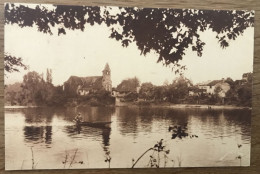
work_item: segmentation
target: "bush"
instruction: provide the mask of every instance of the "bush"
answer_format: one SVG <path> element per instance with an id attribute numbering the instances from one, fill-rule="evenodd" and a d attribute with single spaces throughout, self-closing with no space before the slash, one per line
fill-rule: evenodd
<path id="1" fill-rule="evenodd" d="M 138 94 L 136 92 L 132 92 L 128 94 L 124 97 L 124 101 L 128 102 L 132 102 L 137 100 L 138 98 Z"/>

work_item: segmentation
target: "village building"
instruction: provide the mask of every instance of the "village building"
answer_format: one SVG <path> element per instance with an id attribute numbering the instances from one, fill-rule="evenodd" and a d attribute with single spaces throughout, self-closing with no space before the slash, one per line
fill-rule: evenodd
<path id="1" fill-rule="evenodd" d="M 244 73 L 242 76 L 242 80 L 246 81 L 247 83 L 249 79 L 249 78 L 252 74 L 253 73 Z"/>
<path id="2" fill-rule="evenodd" d="M 225 97 L 227 92 L 229 91 L 230 87 L 230 86 L 226 81 L 225 83 L 225 79 L 221 79 L 223 80 L 216 80 L 210 81 L 203 83 L 201 83 L 197 85 L 199 89 L 201 89 L 204 94 L 212 95 L 217 93 L 219 96 L 220 97 L 224 98 Z M 189 95 L 192 96 L 190 95 L 195 95 L 194 92 L 195 91 L 189 91 Z"/>
<path id="3" fill-rule="evenodd" d="M 248 72 L 250 73 L 245 73 L 242 75 L 242 79 L 240 80 L 236 80 L 235 83 L 239 85 L 243 85 L 249 82 L 247 81 L 250 81 L 250 78 L 252 81 L 252 73 Z"/>
<path id="4" fill-rule="evenodd" d="M 71 96 L 77 96 L 75 95 L 85 96 L 92 92 L 96 92 L 103 89 L 104 90 L 111 92 L 112 90 L 111 71 L 110 66 L 109 68 L 108 62 L 105 66 L 105 67 L 102 72 L 102 76 L 92 76 L 84 77 L 72 76 L 65 82 L 64 83 L 64 90 L 66 93 L 67 94 Z"/>

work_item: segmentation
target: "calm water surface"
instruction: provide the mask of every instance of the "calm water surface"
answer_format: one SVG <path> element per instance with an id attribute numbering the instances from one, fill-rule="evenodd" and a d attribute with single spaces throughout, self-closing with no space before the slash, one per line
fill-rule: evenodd
<path id="1" fill-rule="evenodd" d="M 159 140 L 164 139 L 165 147 L 170 150 L 165 164 L 164 156 L 160 156 L 161 160 L 160 167 L 175 167 L 230 166 L 246 166 L 250 165 L 250 132 L 251 110 L 223 110 L 189 109 L 155 108 L 147 107 L 141 108 L 135 107 L 81 107 L 77 108 L 43 108 L 9 109 L 5 109 L 5 159 L 6 170 L 32 169 L 32 151 L 35 169 L 89 168 L 108 168 L 108 162 L 105 162 L 108 151 L 111 158 L 110 168 L 128 168 L 132 166 L 132 159 L 136 159 L 149 148 L 154 146 Z M 168 131 L 169 126 L 176 125 L 184 125 L 187 124 L 187 131 L 190 135 L 195 134 L 199 138 L 192 138 L 188 137 L 180 139 L 171 139 L 172 133 Z M 72 120 L 79 111 L 82 114 L 84 121 L 93 122 L 103 122 L 112 121 L 111 127 L 95 126 L 84 126 L 77 128 Z M 138 163 L 135 167 L 148 167 L 151 152 L 145 155 Z M 236 157 L 241 155 L 241 160 Z M 238 149 L 238 144 L 242 146 Z M 72 165 L 69 161 L 73 161 Z"/>

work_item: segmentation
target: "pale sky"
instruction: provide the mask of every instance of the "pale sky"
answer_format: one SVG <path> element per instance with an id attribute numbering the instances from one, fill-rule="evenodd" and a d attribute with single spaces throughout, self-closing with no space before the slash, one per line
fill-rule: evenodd
<path id="1" fill-rule="evenodd" d="M 171 68 L 163 66 L 162 63 L 156 63 L 158 55 L 153 53 L 149 53 L 145 56 L 141 55 L 134 42 L 126 48 L 121 47 L 121 42 L 109 38 L 110 30 L 104 25 L 97 25 L 93 26 L 87 25 L 85 31 L 75 30 L 66 30 L 66 35 L 57 36 L 57 28 L 52 29 L 55 34 L 51 35 L 38 32 L 36 27 L 27 27 L 21 28 L 16 25 L 5 25 L 5 52 L 15 56 L 23 58 L 23 63 L 30 66 L 28 71 L 21 70 L 21 72 L 8 74 L 8 78 L 5 78 L 5 84 L 11 84 L 15 82 L 21 82 L 23 79 L 23 75 L 30 71 L 35 71 L 46 74 L 46 69 L 51 67 L 52 71 L 54 85 L 62 85 L 71 75 L 83 77 L 88 76 L 101 76 L 105 64 L 110 63 L 112 84 L 115 88 L 123 79 L 130 78 L 135 76 L 139 78 L 141 82 L 151 82 L 156 85 L 162 85 L 167 79 L 170 83 L 177 77 Z M 211 31 L 208 31 L 201 34 L 201 40 L 206 42 L 202 57 L 198 57 L 196 53 L 188 50 L 180 63 L 188 68 L 183 74 L 195 83 L 210 80 L 217 80 L 223 78 L 230 77 L 235 80 L 242 78 L 242 73 L 253 72 L 253 46 L 254 32 L 253 28 L 247 28 L 243 35 L 230 43 L 230 46 L 225 49 L 221 48 L 216 38 L 216 34 Z"/>

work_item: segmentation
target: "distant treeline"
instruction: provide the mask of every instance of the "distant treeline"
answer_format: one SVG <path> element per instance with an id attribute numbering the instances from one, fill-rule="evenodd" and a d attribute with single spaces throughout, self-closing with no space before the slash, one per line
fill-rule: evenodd
<path id="1" fill-rule="evenodd" d="M 210 104 L 214 105 L 219 104 L 243 106 L 251 107 L 252 95 L 252 74 L 249 75 L 246 81 L 234 81 L 230 78 L 226 78 L 224 82 L 229 84 L 230 88 L 225 94 L 225 97 L 220 97 L 221 88 L 216 88 L 213 94 L 207 93 L 197 85 L 193 85 L 190 80 L 182 76 L 176 79 L 170 84 L 167 80 L 162 86 L 156 86 L 149 82 L 143 83 L 141 84 L 137 77 L 126 79 L 121 82 L 116 88 L 113 88 L 112 96 L 110 92 L 103 90 L 95 90 L 95 92 L 91 92 L 84 96 L 77 95 L 73 96 L 66 94 L 63 89 L 63 86 L 54 86 L 52 83 L 52 77 L 51 70 L 47 69 L 46 78 L 34 71 L 26 74 L 23 79 L 23 82 L 5 86 L 5 101 L 6 105 L 31 105 L 44 106 L 85 105 L 85 104 L 94 106 L 107 105 L 111 105 L 115 104 L 114 96 L 116 95 L 120 97 L 121 101 L 130 102 L 139 105 L 160 104 L 166 103 L 179 104 Z"/>
<path id="2" fill-rule="evenodd" d="M 31 106 L 29 105 L 36 106 L 60 106 L 71 105 L 71 106 L 80 104 L 101 105 L 105 105 L 114 104 L 114 98 L 110 94 L 110 93 L 104 90 L 100 90 L 90 94 L 86 96 L 72 96 L 64 92 L 63 86 L 54 86 L 52 83 L 52 75 L 51 70 L 47 69 L 46 78 L 44 80 L 43 74 L 39 74 L 34 71 L 27 73 L 23 78 L 23 82 L 5 86 L 5 105 L 22 105 Z"/>
<path id="3" fill-rule="evenodd" d="M 252 97 L 252 73 L 249 73 L 247 79 L 248 80 L 237 80 L 235 81 L 230 78 L 223 80 L 222 83 L 226 83 L 229 85 L 230 89 L 225 93 L 225 97 L 220 95 L 223 90 L 221 87 L 216 87 L 213 93 L 209 94 L 205 90 L 200 88 L 198 85 L 194 85 L 190 80 L 182 76 L 176 79 L 170 84 L 167 80 L 162 86 L 156 86 L 149 82 L 140 84 L 140 81 L 136 77 L 124 80 L 119 84 L 115 90 L 121 93 L 125 93 L 121 100 L 131 102 L 131 101 L 136 102 L 136 104 L 144 105 L 148 105 L 152 103 L 157 104 L 166 102 L 176 104 L 207 104 L 218 105 L 222 104 L 229 105 L 246 106 L 251 107 Z"/>
<path id="4" fill-rule="evenodd" d="M 62 86 L 57 86 L 55 87 L 52 83 L 52 79 L 51 70 L 47 69 L 46 80 L 44 80 L 42 73 L 41 75 L 34 71 L 27 73 L 23 78 L 23 82 L 21 83 L 16 83 L 11 85 L 5 86 L 5 103 L 9 105 L 61 105 L 65 103 L 66 99 L 63 93 Z"/>

